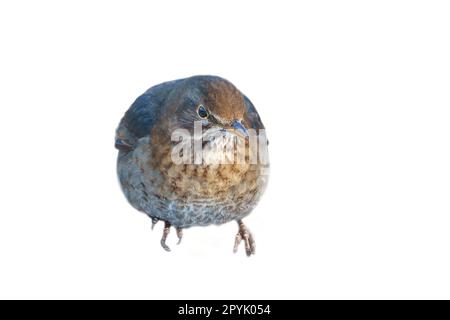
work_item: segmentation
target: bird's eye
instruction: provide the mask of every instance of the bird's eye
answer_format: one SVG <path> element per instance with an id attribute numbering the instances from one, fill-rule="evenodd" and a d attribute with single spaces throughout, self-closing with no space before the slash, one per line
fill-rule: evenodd
<path id="1" fill-rule="evenodd" d="M 197 111 L 199 116 L 202 118 L 206 119 L 209 115 L 206 109 L 203 105 L 199 105 L 198 109 Z"/>

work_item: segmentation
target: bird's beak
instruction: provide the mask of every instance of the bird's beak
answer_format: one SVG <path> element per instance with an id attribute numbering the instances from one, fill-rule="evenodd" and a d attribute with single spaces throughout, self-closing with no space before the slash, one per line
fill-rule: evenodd
<path id="1" fill-rule="evenodd" d="M 232 123 L 232 127 L 234 131 L 235 134 L 241 138 L 245 139 L 249 136 L 247 128 L 239 121 L 238 120 L 234 120 Z"/>

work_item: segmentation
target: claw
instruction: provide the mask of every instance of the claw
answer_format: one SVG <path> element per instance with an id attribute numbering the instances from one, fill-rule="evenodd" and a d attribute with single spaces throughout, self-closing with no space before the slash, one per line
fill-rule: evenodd
<path id="1" fill-rule="evenodd" d="M 151 229 L 153 230 L 155 226 L 159 220 L 158 218 L 152 218 L 152 224 Z"/>
<path id="2" fill-rule="evenodd" d="M 163 231 L 163 235 L 161 241 L 161 245 L 163 248 L 165 250 L 169 252 L 171 251 L 169 247 L 166 244 L 166 240 L 168 235 L 170 231 L 170 226 L 171 226 L 169 222 L 165 222 L 164 230 Z"/>
<path id="3" fill-rule="evenodd" d="M 179 245 L 181 243 L 183 235 L 183 232 L 181 228 L 176 228 L 176 231 L 178 239 L 177 245 Z"/>

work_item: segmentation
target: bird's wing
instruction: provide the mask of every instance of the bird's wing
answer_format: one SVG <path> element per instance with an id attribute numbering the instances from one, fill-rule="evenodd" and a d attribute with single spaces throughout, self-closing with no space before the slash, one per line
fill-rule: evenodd
<path id="1" fill-rule="evenodd" d="M 175 87 L 180 80 L 176 80 L 157 85 L 149 89 L 142 95 L 138 97 L 125 114 L 120 123 L 116 131 L 116 136 L 115 145 L 117 149 L 125 151 L 132 150 L 137 140 L 150 134 L 151 129 L 159 118 L 160 112 L 167 96 Z"/>

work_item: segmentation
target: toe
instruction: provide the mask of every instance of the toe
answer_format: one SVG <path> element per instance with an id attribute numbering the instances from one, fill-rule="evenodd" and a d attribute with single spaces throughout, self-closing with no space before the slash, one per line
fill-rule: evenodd
<path id="1" fill-rule="evenodd" d="M 161 244 L 162 248 L 168 252 L 172 251 L 171 250 L 167 245 L 165 242 L 166 241 L 161 240 Z"/>
<path id="2" fill-rule="evenodd" d="M 153 230 L 155 226 L 159 220 L 160 219 L 154 218 L 152 218 L 152 224 L 151 229 Z"/>
<path id="3" fill-rule="evenodd" d="M 246 232 L 244 233 L 245 247 L 247 256 L 251 256 L 252 252 L 252 250 L 250 242 L 250 237 L 248 233 Z"/>
<path id="4" fill-rule="evenodd" d="M 177 245 L 181 243 L 183 236 L 183 232 L 181 228 L 177 228 L 176 230 L 178 239 Z"/>
<path id="5" fill-rule="evenodd" d="M 252 234 L 249 234 L 249 242 L 251 253 L 251 254 L 255 254 L 256 250 L 256 245 L 253 237 Z"/>
<path id="6" fill-rule="evenodd" d="M 238 249 L 238 247 L 241 241 L 242 241 L 242 237 L 240 233 L 241 232 L 238 232 L 235 238 L 235 242 L 233 252 L 236 253 Z"/>

